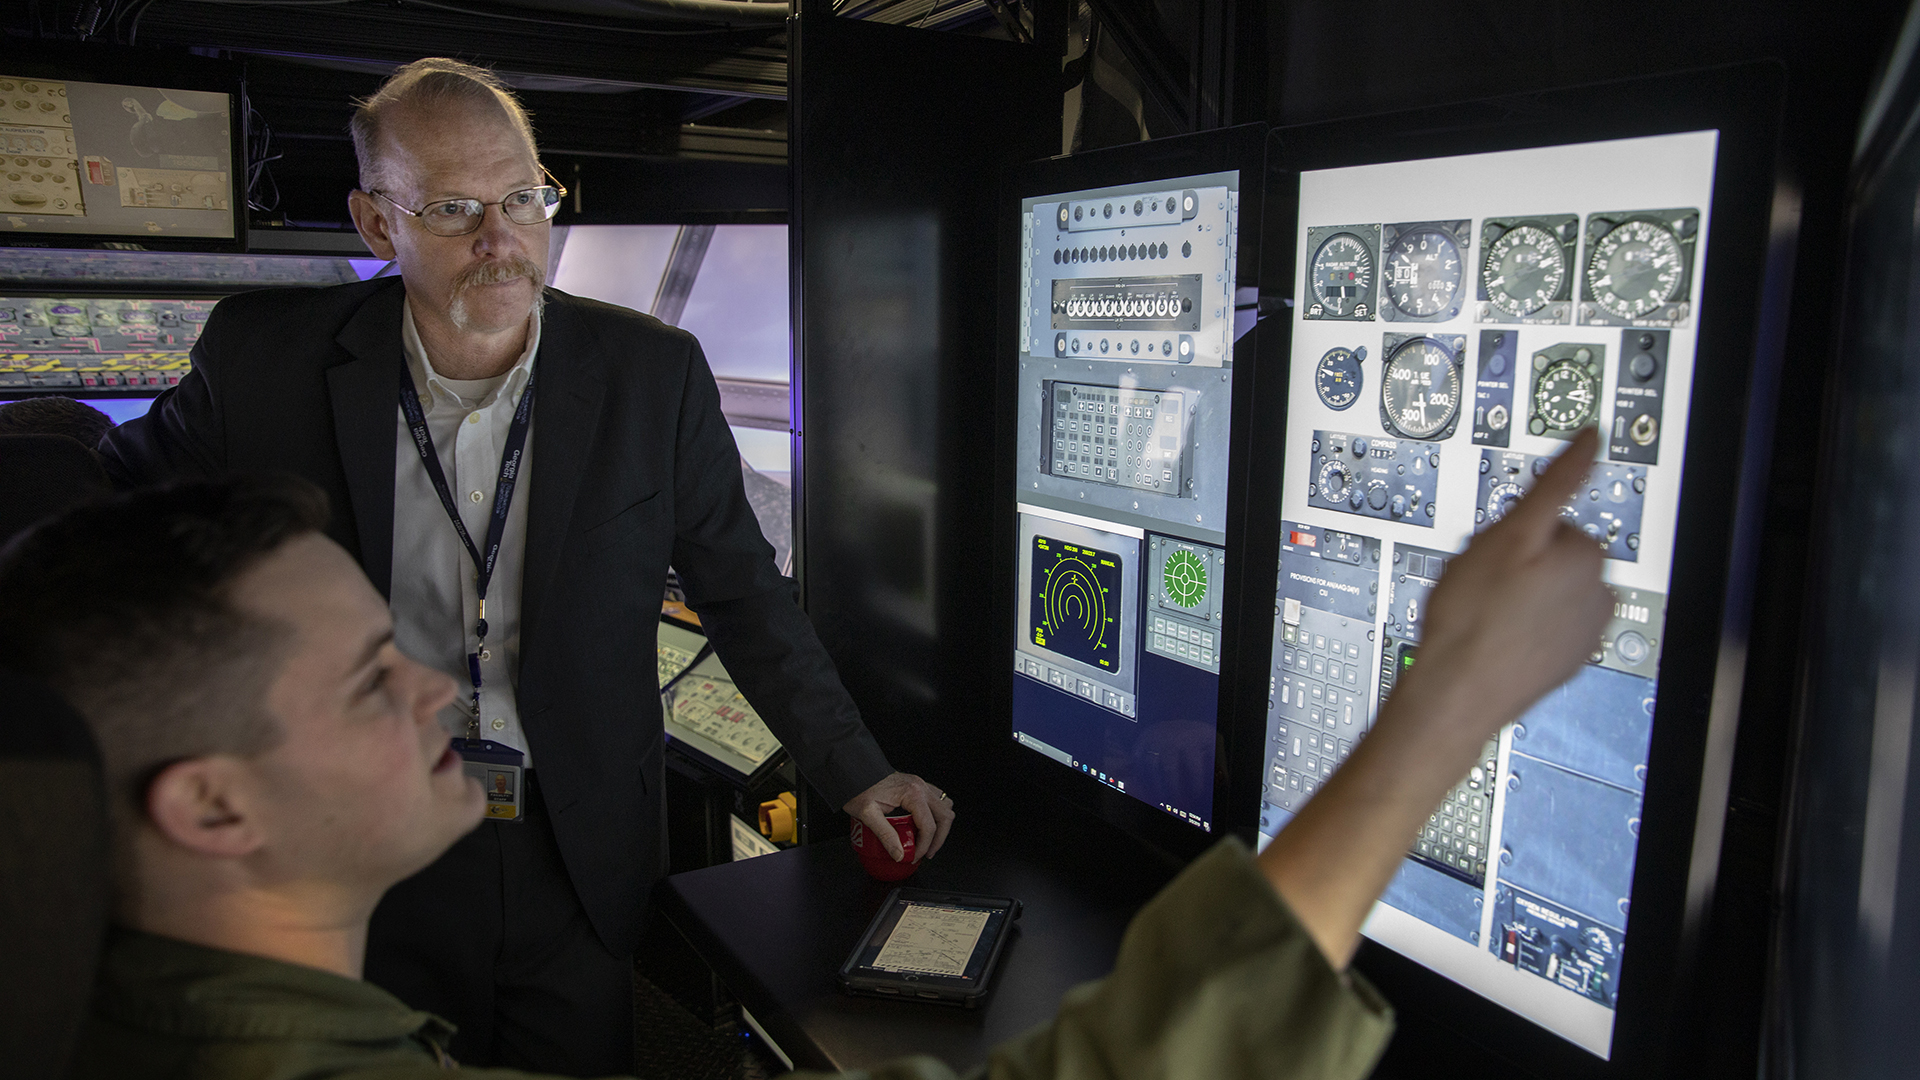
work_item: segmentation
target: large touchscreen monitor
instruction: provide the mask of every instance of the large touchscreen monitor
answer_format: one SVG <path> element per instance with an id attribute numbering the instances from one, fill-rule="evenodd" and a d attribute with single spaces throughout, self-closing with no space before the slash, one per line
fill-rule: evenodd
<path id="1" fill-rule="evenodd" d="M 1717 131 L 1697 131 L 1302 171 L 1298 179 L 1297 294 L 1293 301 L 1261 833 L 1273 836 L 1353 751 L 1402 674 L 1418 662 L 1426 604 L 1451 559 L 1504 514 L 1578 430 L 1598 426 L 1603 449 L 1580 493 L 1561 512 L 1605 553 L 1604 578 L 1616 597 L 1613 618 L 1582 671 L 1487 744 L 1480 760 L 1434 813 L 1363 930 L 1368 937 L 1603 1058 L 1610 1054 L 1623 967 L 1659 960 L 1633 948 L 1633 883 L 1662 662 L 1695 372 L 1715 180 Z"/>
<path id="2" fill-rule="evenodd" d="M 1237 170 L 1150 179 L 1027 197 L 1021 201 L 1021 280 L 1017 435 L 1015 573 L 1012 727 L 1016 743 L 1203 834 L 1214 832 L 1216 716 L 1223 637 L 1229 429 L 1233 391 L 1234 294 L 1242 177 Z"/>

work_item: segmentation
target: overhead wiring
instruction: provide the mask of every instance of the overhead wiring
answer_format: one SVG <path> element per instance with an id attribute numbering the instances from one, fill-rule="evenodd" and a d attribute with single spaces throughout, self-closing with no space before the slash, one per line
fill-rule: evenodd
<path id="1" fill-rule="evenodd" d="M 783 27 L 789 8 L 785 3 L 744 0 L 620 0 L 638 18 L 655 18 L 683 22 L 706 21 L 727 24 L 696 27 L 671 27 L 630 25 L 615 21 L 591 22 L 519 14 L 487 7 L 478 7 L 435 0 L 170 0 L 174 2 L 237 7 L 305 7 L 338 6 L 373 3 L 387 9 L 414 6 L 482 18 L 562 28 L 656 36 L 704 36 L 762 32 Z M 109 18 L 119 38 L 123 25 L 125 42 L 135 44 L 142 17 L 160 0 L 134 0 Z"/>

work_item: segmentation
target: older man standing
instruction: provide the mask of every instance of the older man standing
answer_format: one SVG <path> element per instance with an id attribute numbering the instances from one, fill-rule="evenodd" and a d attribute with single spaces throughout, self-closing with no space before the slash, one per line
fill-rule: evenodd
<path id="1" fill-rule="evenodd" d="M 454 1021 L 459 1060 L 585 1076 L 632 1070 L 631 966 L 649 887 L 661 872 L 662 725 L 651 657 L 666 568 L 677 568 L 721 658 L 815 786 L 871 822 L 895 804 L 910 808 L 936 852 L 954 816 L 944 793 L 887 765 L 773 562 L 742 490 L 737 452 L 720 411 L 717 388 L 694 338 L 643 315 L 544 288 L 551 220 L 564 193 L 541 168 L 526 112 L 488 71 L 435 58 L 404 66 L 358 109 L 352 127 L 362 182 L 349 207 L 368 248 L 397 265 L 400 276 L 334 288 L 243 293 L 218 305 L 195 349 L 193 374 L 100 446 L 120 484 L 264 469 L 292 471 L 322 486 L 337 510 L 328 530 L 390 600 L 398 647 L 457 679 L 462 694 L 442 717 L 468 761 L 491 767 L 489 821 L 387 896 L 373 919 L 366 974 L 412 1005 Z"/>

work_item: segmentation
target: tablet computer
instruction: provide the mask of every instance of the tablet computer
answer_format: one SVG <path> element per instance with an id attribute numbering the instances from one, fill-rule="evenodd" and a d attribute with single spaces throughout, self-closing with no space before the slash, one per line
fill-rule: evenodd
<path id="1" fill-rule="evenodd" d="M 915 999 L 972 1008 L 983 998 L 1011 927 L 1022 909 L 1017 899 L 898 887 L 892 891 L 839 971 L 840 986 L 850 994 Z"/>

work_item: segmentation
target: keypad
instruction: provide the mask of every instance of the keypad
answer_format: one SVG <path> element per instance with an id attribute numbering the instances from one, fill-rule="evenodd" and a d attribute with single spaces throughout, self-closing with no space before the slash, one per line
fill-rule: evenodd
<path id="1" fill-rule="evenodd" d="M 1351 752 L 1369 728 L 1368 694 L 1373 644 L 1367 640 L 1368 626 L 1356 620 L 1304 607 L 1298 609 L 1299 623 L 1280 625 L 1275 667 L 1270 680 L 1270 719 L 1271 755 L 1268 802 L 1297 812 Z"/>
<path id="2" fill-rule="evenodd" d="M 1157 392 L 1053 382 L 1051 424 L 1046 436 L 1050 442 L 1049 473 L 1067 478 L 1172 495 L 1182 494 L 1185 472 L 1183 394 L 1167 391 Z"/>
<path id="3" fill-rule="evenodd" d="M 1496 773 L 1497 744 L 1489 742 L 1484 750 L 1481 761 L 1447 796 L 1417 837 L 1411 854 L 1413 858 L 1477 885 L 1484 885 L 1492 820 L 1493 786 Z"/>
<path id="4" fill-rule="evenodd" d="M 1191 625 L 1182 621 L 1154 615 L 1151 622 L 1150 651 L 1185 661 L 1194 666 L 1218 673 L 1217 634 L 1215 630 Z"/>

